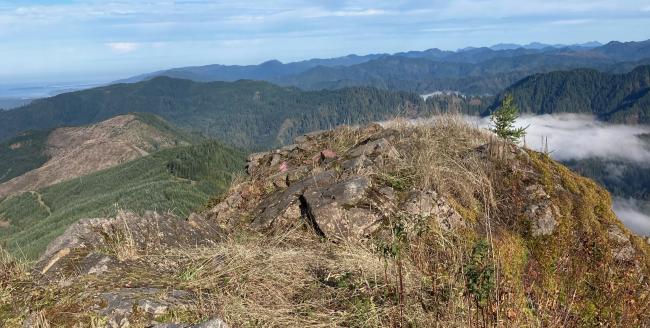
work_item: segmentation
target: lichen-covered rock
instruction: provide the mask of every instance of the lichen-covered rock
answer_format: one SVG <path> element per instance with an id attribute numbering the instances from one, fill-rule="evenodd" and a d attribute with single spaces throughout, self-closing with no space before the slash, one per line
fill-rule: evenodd
<path id="1" fill-rule="evenodd" d="M 209 216 L 219 222 L 229 221 L 238 215 L 242 221 L 252 217 L 251 227 L 256 230 L 281 229 L 286 226 L 301 224 L 309 225 L 319 234 L 332 240 L 358 239 L 367 237 L 376 232 L 389 217 L 402 215 L 432 218 L 445 229 L 453 229 L 464 224 L 462 217 L 442 198 L 432 191 L 415 191 L 400 195 L 392 188 L 377 180 L 376 172 L 382 170 L 384 165 L 398 159 L 400 155 L 394 144 L 400 133 L 395 129 L 385 129 L 378 125 L 371 125 L 356 131 L 362 136 L 359 142 L 340 152 L 331 148 L 330 140 L 335 134 L 331 131 L 313 133 L 295 139 L 296 144 L 274 151 L 251 155 L 249 159 L 249 174 L 251 179 L 246 184 L 262 190 L 252 208 L 245 209 L 229 203 L 229 199 L 238 193 L 233 192 L 211 210 Z"/>
<path id="2" fill-rule="evenodd" d="M 547 201 L 530 205 L 527 210 L 526 214 L 531 223 L 531 232 L 533 236 L 544 236 L 551 235 L 555 230 L 558 224 L 556 217 L 559 213 L 559 209 L 553 204 Z"/>
<path id="3" fill-rule="evenodd" d="M 202 323 L 196 324 L 158 324 L 151 327 L 152 328 L 228 328 L 229 326 L 222 320 L 218 318 L 215 318 L 208 321 Z"/>
<path id="4" fill-rule="evenodd" d="M 306 191 L 301 197 L 302 205 L 310 222 L 324 235 L 336 239 L 346 239 L 352 237 L 362 237 L 370 234 L 376 229 L 382 216 L 368 207 L 362 207 L 372 185 L 371 180 L 363 176 L 354 176 L 332 185 L 323 187 L 317 186 Z"/>
<path id="5" fill-rule="evenodd" d="M 108 271 L 110 267 L 114 265 L 118 261 L 115 257 L 108 255 L 94 252 L 87 255 L 84 259 L 80 261 L 80 267 L 82 274 L 101 274 Z"/>
<path id="6" fill-rule="evenodd" d="M 109 326 L 116 327 L 124 327 L 128 325 L 130 316 L 137 312 L 140 314 L 146 314 L 152 317 L 159 316 L 167 313 L 170 308 L 192 303 L 195 296 L 188 292 L 177 290 L 168 291 L 155 288 L 132 288 L 130 289 L 116 289 L 110 292 L 103 293 L 98 296 L 104 306 L 97 310 L 98 314 L 107 318 Z"/>
<path id="7" fill-rule="evenodd" d="M 613 226 L 608 229 L 608 235 L 613 244 L 612 252 L 615 259 L 619 261 L 629 262 L 633 260 L 635 255 L 635 250 L 628 236 L 618 227 Z"/>
<path id="8" fill-rule="evenodd" d="M 411 191 L 402 205 L 403 211 L 410 216 L 417 216 L 427 218 L 431 217 L 435 219 L 438 224 L 444 229 L 454 229 L 464 225 L 464 222 L 461 216 L 447 203 L 433 191 Z"/>
<path id="9" fill-rule="evenodd" d="M 208 245 L 218 242 L 223 236 L 222 230 L 218 227 L 202 218 L 194 216 L 187 221 L 172 215 L 163 215 L 153 212 L 148 212 L 143 215 L 139 215 L 129 212 L 120 212 L 115 218 L 101 218 L 83 219 L 72 225 L 60 236 L 51 242 L 35 267 L 36 272 L 48 279 L 62 275 L 69 275 L 68 268 L 75 267 L 74 272 L 80 274 L 98 274 L 106 271 L 112 265 L 116 263 L 115 258 L 97 253 L 111 248 L 127 246 L 137 249 L 153 251 L 170 247 Z"/>

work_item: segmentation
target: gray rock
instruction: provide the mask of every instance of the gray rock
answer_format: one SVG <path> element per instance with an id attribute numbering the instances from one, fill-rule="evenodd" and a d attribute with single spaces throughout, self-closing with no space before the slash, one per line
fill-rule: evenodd
<path id="1" fill-rule="evenodd" d="M 531 200 L 538 200 L 549 199 L 550 197 L 545 191 L 543 186 L 538 184 L 533 184 L 535 185 L 530 185 L 525 188 Z"/>
<path id="2" fill-rule="evenodd" d="M 457 228 L 464 225 L 464 222 L 461 216 L 441 197 L 434 191 L 429 190 L 427 191 L 414 191 L 410 192 L 405 201 L 401 206 L 401 210 L 406 214 L 410 216 L 430 217 L 435 219 L 442 228 L 448 230 Z"/>
<path id="3" fill-rule="evenodd" d="M 271 154 L 268 152 L 262 152 L 258 153 L 255 153 L 250 155 L 247 159 L 247 163 L 246 168 L 247 172 L 249 175 L 253 175 L 261 164 L 263 159 L 268 155 Z"/>
<path id="4" fill-rule="evenodd" d="M 313 140 L 326 133 L 330 133 L 326 130 L 318 130 L 316 131 L 310 132 L 298 137 L 294 138 L 294 143 L 298 144 L 302 144 Z"/>
<path id="5" fill-rule="evenodd" d="M 109 271 L 110 267 L 118 261 L 114 257 L 99 253 L 90 253 L 82 260 L 80 264 L 81 268 L 84 268 L 83 271 L 84 274 L 101 274 L 105 272 Z"/>
<path id="6" fill-rule="evenodd" d="M 155 288 L 123 288 L 100 294 L 99 296 L 106 305 L 97 311 L 99 314 L 108 318 L 109 324 L 112 322 L 112 326 L 119 327 L 124 327 L 124 323 L 128 324 L 131 315 L 136 307 L 142 314 L 142 312 L 155 316 L 166 314 L 170 308 L 189 304 L 193 302 L 194 295 L 188 292 L 177 290 L 168 291 Z"/>
<path id="7" fill-rule="evenodd" d="M 628 236 L 618 227 L 613 226 L 608 229 L 608 235 L 614 246 L 612 249 L 613 256 L 616 260 L 626 262 L 632 261 L 635 256 L 635 250 Z"/>
<path id="8" fill-rule="evenodd" d="M 379 191 L 379 193 L 385 197 L 390 200 L 396 200 L 396 196 L 395 191 L 392 187 L 385 186 L 387 187 L 382 187 Z"/>
<path id="9" fill-rule="evenodd" d="M 228 328 L 229 326 L 222 320 L 218 318 L 209 320 L 203 323 L 191 325 L 192 324 L 175 324 L 171 323 L 163 324 L 158 324 L 151 327 L 152 328 Z"/>
<path id="10" fill-rule="evenodd" d="M 361 156 L 354 157 L 350 159 L 346 160 L 341 163 L 341 165 L 345 170 L 354 171 L 368 167 L 372 165 L 374 163 L 365 155 L 359 155 Z"/>
<path id="11" fill-rule="evenodd" d="M 306 191 L 301 199 L 306 217 L 323 235 L 333 239 L 346 239 L 352 237 L 362 237 L 371 233 L 377 228 L 382 217 L 374 211 L 361 206 L 368 200 L 368 195 L 372 184 L 369 178 L 364 176 L 353 176 L 347 179 L 328 186 L 313 186 Z"/>
<path id="12" fill-rule="evenodd" d="M 531 231 L 533 236 L 544 236 L 551 235 L 555 230 L 558 224 L 556 218 L 559 214 L 559 209 L 548 201 L 545 201 L 537 204 L 530 205 L 526 211 L 526 215 L 531 222 Z"/>
<path id="13" fill-rule="evenodd" d="M 290 185 L 287 189 L 274 193 L 262 200 L 254 211 L 256 215 L 251 225 L 255 229 L 269 229 L 277 219 L 281 218 L 289 206 L 297 202 L 300 196 L 311 186 L 325 186 L 330 185 L 336 181 L 337 177 L 336 172 L 329 170 L 306 178 Z"/>
<path id="14" fill-rule="evenodd" d="M 70 226 L 64 233 L 49 244 L 46 251 L 35 267 L 35 271 L 45 278 L 58 277 L 57 272 L 66 267 L 81 267 L 81 274 L 97 274 L 110 269 L 111 260 L 100 255 L 92 255 L 88 257 L 70 257 L 69 254 L 88 253 L 103 249 L 111 243 L 111 238 L 117 235 L 124 236 L 129 236 L 137 250 L 146 250 L 151 251 L 162 248 L 182 246 L 212 245 L 223 237 L 223 231 L 211 223 L 198 216 L 194 216 L 192 221 L 187 221 L 172 215 L 163 215 L 153 212 L 147 212 L 143 215 L 139 215 L 129 212 L 121 212 L 114 218 L 103 218 L 83 219 Z M 85 250 L 78 252 L 74 250 Z"/>
<path id="15" fill-rule="evenodd" d="M 354 176 L 321 191 L 320 191 L 322 199 L 331 199 L 342 205 L 352 206 L 357 204 L 366 197 L 368 191 L 371 186 L 371 182 L 369 178 L 364 176 Z M 319 192 L 317 189 L 315 192 Z"/>
<path id="16" fill-rule="evenodd" d="M 392 155 L 396 154 L 396 150 L 387 139 L 381 137 L 381 139 L 369 141 L 363 143 L 348 151 L 347 156 L 352 158 L 361 156 L 362 155 L 369 156 L 388 155 Z"/>
<path id="17" fill-rule="evenodd" d="M 270 164 L 270 166 L 274 166 L 279 164 L 281 161 L 282 160 L 282 156 L 281 155 L 276 153 L 277 154 L 273 154 L 272 157 Z"/>
<path id="18" fill-rule="evenodd" d="M 436 205 L 435 200 L 438 197 L 435 191 L 414 191 L 410 192 L 402 206 L 402 210 L 406 213 L 410 215 L 419 215 L 424 217 L 428 217 L 436 212 Z"/>

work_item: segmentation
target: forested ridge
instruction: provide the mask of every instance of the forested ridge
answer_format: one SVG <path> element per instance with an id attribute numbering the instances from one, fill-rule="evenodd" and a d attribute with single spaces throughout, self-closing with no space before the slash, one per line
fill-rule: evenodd
<path id="1" fill-rule="evenodd" d="M 511 94 L 522 112 L 526 113 L 541 114 L 575 113 L 592 114 L 603 120 L 624 123 L 650 123 L 650 65 L 636 67 L 633 71 L 623 74 L 611 74 L 589 69 L 580 69 L 568 71 L 559 71 L 529 76 L 508 88 L 497 97 L 490 110 L 496 108 L 505 95 Z"/>
<path id="2" fill-rule="evenodd" d="M 180 128 L 218 139 L 232 146 L 249 149 L 258 149 L 287 143 L 294 137 L 309 131 L 329 128 L 343 123 L 356 124 L 388 119 L 397 116 L 407 116 L 424 115 L 432 111 L 421 97 L 412 93 L 358 87 L 336 90 L 304 91 L 291 87 L 281 87 L 266 82 L 245 80 L 234 82 L 220 82 L 202 83 L 165 77 L 161 77 L 133 84 L 119 84 L 59 95 L 51 98 L 42 99 L 24 107 L 0 113 L 0 139 L 6 139 L 26 130 L 82 125 L 100 121 L 121 114 L 136 112 L 146 112 L 158 115 Z"/>
<path id="3" fill-rule="evenodd" d="M 165 213 L 170 212 L 183 217 L 205 206 L 209 199 L 225 191 L 231 182 L 235 173 L 242 170 L 244 163 L 244 154 L 215 141 L 205 141 L 191 146 L 184 146 L 162 150 L 150 155 L 104 170 L 49 186 L 38 190 L 11 195 L 0 200 L 0 218 L 8 225 L 0 231 L 0 246 L 30 259 L 36 259 L 51 240 L 58 236 L 71 224 L 82 218 L 109 217 L 122 210 L 140 213 L 149 210 Z"/>

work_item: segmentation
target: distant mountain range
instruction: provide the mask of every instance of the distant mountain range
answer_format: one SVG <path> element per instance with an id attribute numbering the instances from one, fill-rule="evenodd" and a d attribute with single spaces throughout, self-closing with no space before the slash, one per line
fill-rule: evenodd
<path id="1" fill-rule="evenodd" d="M 566 48 L 575 50 L 579 49 L 584 50 L 595 48 L 603 45 L 602 43 L 594 41 L 586 42 L 586 43 L 566 45 L 567 44 L 547 44 L 538 42 L 534 42 L 522 45 L 520 44 L 506 43 L 502 43 L 494 45 L 488 48 L 494 50 L 509 50 L 521 48 L 528 49 L 534 49 L 557 48 Z M 464 48 L 467 49 L 472 49 L 470 48 Z"/>
<path id="2" fill-rule="evenodd" d="M 329 59 L 316 59 L 285 64 L 274 60 L 257 65 L 239 66 L 214 65 L 178 68 L 137 76 L 119 82 L 135 82 L 161 76 L 189 79 L 196 81 L 234 81 L 240 79 L 262 80 L 285 86 L 295 86 L 305 90 L 334 89 L 352 86 L 365 86 L 415 92 L 423 94 L 441 90 L 454 90 L 473 95 L 495 94 L 511 84 L 531 74 L 578 68 L 592 68 L 604 71 L 624 72 L 640 64 L 650 63 L 650 40 L 638 42 L 613 42 L 603 45 L 592 43 L 565 46 L 536 43 L 525 45 L 502 44 L 491 47 L 469 48 L 453 51 L 447 51 L 434 48 L 422 51 L 412 51 L 393 54 L 375 54 L 364 56 L 353 55 Z"/>
<path id="3" fill-rule="evenodd" d="M 362 56 L 355 55 L 326 59 L 314 59 L 284 64 L 276 60 L 270 60 L 258 65 L 221 65 L 217 64 L 200 66 L 176 68 L 140 75 L 122 80 L 116 81 L 116 83 L 129 83 L 142 81 L 159 76 L 163 76 L 187 79 L 206 82 L 211 81 L 234 81 L 242 79 L 249 79 L 270 81 L 282 76 L 298 74 L 314 67 L 322 66 L 327 67 L 355 65 L 386 56 L 386 54 L 371 54 Z"/>
<path id="4" fill-rule="evenodd" d="M 153 79 L 133 84 L 118 84 L 59 95 L 54 97 L 37 100 L 22 108 L 0 112 L 0 140 L 12 137 L 25 130 L 39 130 L 65 126 L 77 126 L 101 121 L 117 115 L 135 112 L 146 112 L 156 114 L 183 129 L 219 139 L 230 145 L 247 149 L 258 149 L 285 144 L 298 135 L 311 131 L 333 127 L 343 123 L 356 124 L 389 119 L 398 116 L 410 116 L 425 115 L 431 111 L 420 96 L 413 93 L 365 88 L 346 88 L 337 90 L 303 91 L 293 87 L 283 87 L 260 81 L 241 80 L 236 82 L 216 82 L 204 83 L 166 77 L 158 77 Z"/>
<path id="5" fill-rule="evenodd" d="M 4 98 L 0 97 L 0 111 L 5 110 L 11 109 L 22 106 L 28 104 L 32 101 L 32 99 L 28 99 L 14 98 L 8 97 Z"/>

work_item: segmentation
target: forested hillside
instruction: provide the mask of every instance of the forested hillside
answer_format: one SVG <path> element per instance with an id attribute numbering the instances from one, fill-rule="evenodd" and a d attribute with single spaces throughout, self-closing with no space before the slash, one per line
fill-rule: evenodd
<path id="1" fill-rule="evenodd" d="M 520 81 L 508 88 L 497 98 L 492 108 L 496 108 L 505 94 L 512 94 L 516 103 L 522 112 L 540 114 L 569 113 L 580 113 L 593 114 L 604 120 L 615 122 L 632 123 L 650 123 L 650 66 L 641 66 L 628 73 L 622 74 L 610 74 L 588 69 L 581 69 L 569 71 L 560 71 L 543 74 L 535 74 Z"/>
<path id="2" fill-rule="evenodd" d="M 47 140 L 51 130 L 45 130 L 43 131 L 27 131 L 15 137 L 0 142 L 0 184 L 37 168 L 44 164 L 49 159 L 45 152 L 46 148 Z"/>
<path id="3" fill-rule="evenodd" d="M 126 210 L 140 213 L 149 210 L 161 213 L 172 212 L 181 216 L 185 216 L 207 204 L 208 200 L 226 190 L 233 178 L 233 174 L 244 167 L 244 154 L 215 142 L 205 142 L 194 146 L 185 146 L 164 150 L 114 167 L 37 190 L 13 195 L 0 200 L 0 245 L 18 255 L 33 259 L 37 258 L 51 240 L 59 235 L 71 224 L 82 218 L 105 217 L 115 215 L 118 210 Z"/>
<path id="4" fill-rule="evenodd" d="M 331 127 L 344 123 L 356 124 L 402 116 L 424 115 L 430 111 L 421 97 L 416 94 L 381 90 L 370 88 L 349 88 L 338 90 L 304 91 L 289 87 L 281 87 L 265 82 L 244 80 L 235 82 L 221 82 L 201 83 L 164 77 L 160 77 L 148 81 L 132 84 L 119 84 L 65 94 L 37 101 L 25 107 L 0 113 L 0 140 L 14 136 L 22 131 L 33 129 L 46 129 L 61 126 L 82 125 L 103 120 L 121 114 L 133 112 L 147 112 L 159 115 L 178 127 L 222 140 L 226 143 L 238 147 L 256 149 L 287 143 L 293 137 L 302 133 Z"/>
<path id="5" fill-rule="evenodd" d="M 163 120 L 151 114 L 137 114 L 121 115 L 92 125 L 76 127 L 66 127 L 41 131 L 27 131 L 0 144 L 0 197 L 18 192 L 37 189 L 73 178 L 111 167 L 162 149 L 183 145 L 188 145 L 196 139 L 171 126 Z"/>

